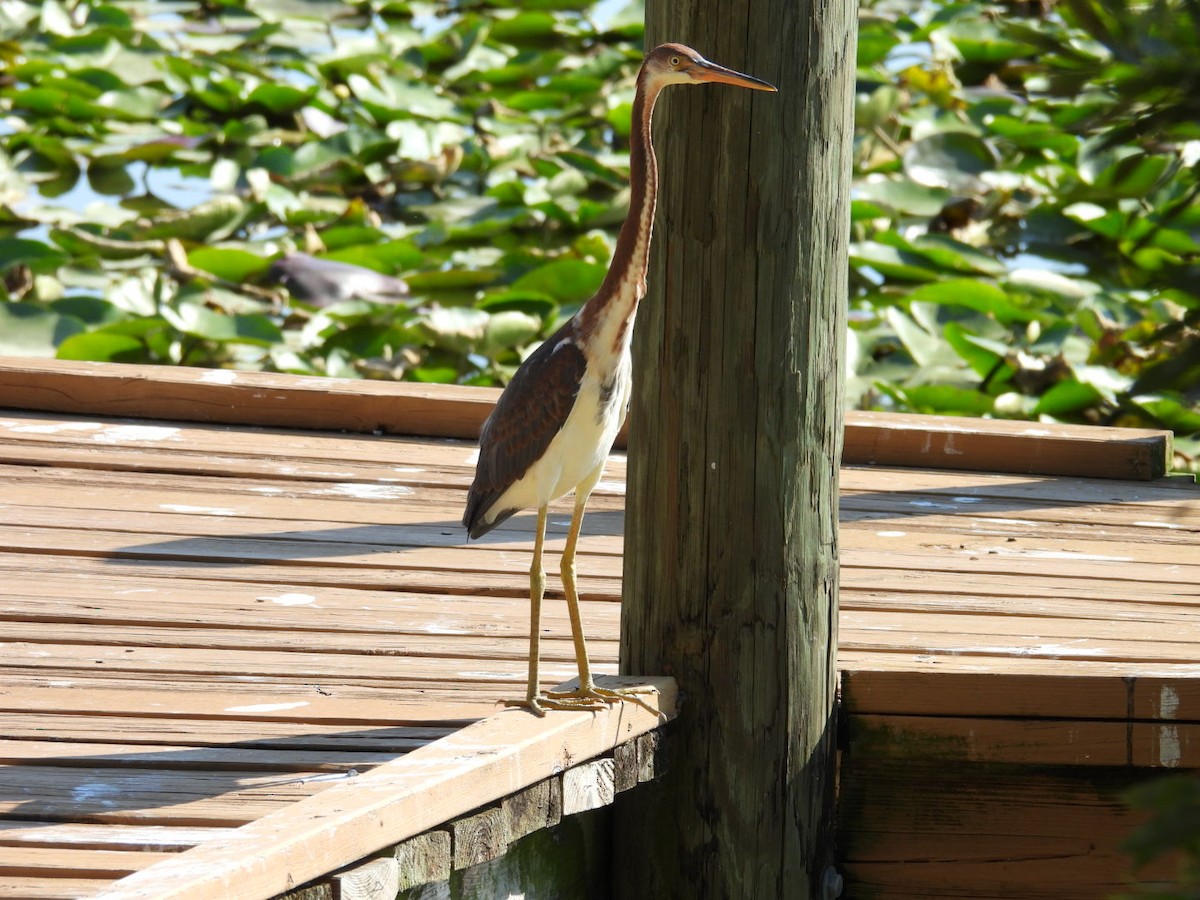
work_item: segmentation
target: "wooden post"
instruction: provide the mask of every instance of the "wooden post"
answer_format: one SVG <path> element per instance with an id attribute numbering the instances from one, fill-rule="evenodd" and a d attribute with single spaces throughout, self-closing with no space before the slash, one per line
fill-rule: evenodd
<path id="1" fill-rule="evenodd" d="M 684 698 L 672 738 L 672 762 L 663 781 L 623 794 L 617 803 L 613 870 L 616 896 L 624 898 L 820 898 L 831 855 L 837 612 L 837 467 L 841 451 L 844 306 L 846 301 L 851 111 L 855 58 L 853 0 L 647 0 L 647 48 L 669 39 L 689 44 L 714 61 L 769 80 L 780 88 L 776 95 L 707 88 L 677 89 L 664 96 L 654 122 L 662 188 L 649 281 L 635 336 L 635 393 L 631 415 L 621 655 L 623 672 L 673 674 Z"/>

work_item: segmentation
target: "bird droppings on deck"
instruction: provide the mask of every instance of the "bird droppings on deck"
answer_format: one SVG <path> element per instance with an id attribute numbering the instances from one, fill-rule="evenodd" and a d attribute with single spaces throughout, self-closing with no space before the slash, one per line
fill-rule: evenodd
<path id="1" fill-rule="evenodd" d="M 223 711 L 231 713 L 260 713 L 277 712 L 302 708 L 309 705 L 309 701 L 296 701 L 298 702 L 284 703 L 252 704 L 242 706 L 228 707 Z"/>
<path id="2" fill-rule="evenodd" d="M 285 492 L 282 488 L 271 486 L 251 486 L 248 490 L 255 492 L 265 494 L 280 494 Z"/>
<path id="3" fill-rule="evenodd" d="M 472 633 L 468 630 L 459 628 L 448 627 L 440 621 L 436 621 L 431 623 L 426 624 L 423 629 L 426 633 L 445 635 L 468 635 Z"/>
<path id="4" fill-rule="evenodd" d="M 1186 526 L 1178 524 L 1172 523 L 1148 521 L 1136 521 L 1132 524 L 1135 526 L 1153 528 L 1159 528 L 1177 530 L 1188 530 Z"/>
<path id="5" fill-rule="evenodd" d="M 211 370 L 204 373 L 200 376 L 200 381 L 206 383 L 225 385 L 230 385 L 234 384 L 238 377 L 236 371 L 222 369 L 220 370 Z"/>
<path id="6" fill-rule="evenodd" d="M 384 500 L 396 499 L 413 494 L 413 489 L 405 486 L 388 484 L 369 484 L 353 482 L 335 484 L 332 488 L 315 491 L 316 494 L 345 496 L 365 500 Z"/>
<path id="7" fill-rule="evenodd" d="M 622 482 L 606 480 L 601 480 L 596 484 L 596 489 L 605 492 L 613 493 L 625 495 L 625 484 Z"/>
<path id="8" fill-rule="evenodd" d="M 133 425 L 118 425 L 106 427 L 91 438 L 94 442 L 105 444 L 116 444 L 128 442 L 179 440 L 180 428 L 167 426 Z"/>
<path id="9" fill-rule="evenodd" d="M 954 496 L 953 502 L 961 504 L 979 503 L 983 502 L 983 498 L 970 496 Z"/>
<path id="10" fill-rule="evenodd" d="M 276 596 L 266 595 L 256 597 L 256 601 L 271 602 L 281 606 L 292 606 L 315 605 L 316 596 L 300 593 L 285 593 Z"/>
<path id="11" fill-rule="evenodd" d="M 187 514 L 198 514 L 224 516 L 233 516 L 237 514 L 236 510 L 229 508 L 195 506 L 183 504 L 160 504 L 159 508 L 168 511 Z"/>
<path id="12" fill-rule="evenodd" d="M 913 500 L 908 502 L 908 505 L 919 508 L 942 509 L 955 509 L 955 503 L 940 503 L 928 500 Z"/>
<path id="13" fill-rule="evenodd" d="M 478 462 L 479 456 L 479 451 L 477 447 L 470 452 L 465 460 L 465 465 L 469 466 L 473 466 Z"/>
<path id="14" fill-rule="evenodd" d="M 71 790 L 72 802 L 77 804 L 98 803 L 106 808 L 116 807 L 116 801 L 108 798 L 113 795 L 120 793 L 120 788 L 104 783 L 94 782 L 78 785 Z"/>
<path id="15" fill-rule="evenodd" d="M 875 533 L 878 537 L 893 538 L 902 537 L 906 535 L 906 532 L 902 531 L 880 531 Z"/>

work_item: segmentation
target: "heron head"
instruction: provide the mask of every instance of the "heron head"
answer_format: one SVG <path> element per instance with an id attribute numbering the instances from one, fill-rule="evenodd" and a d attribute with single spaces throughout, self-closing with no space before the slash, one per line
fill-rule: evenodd
<path id="1" fill-rule="evenodd" d="M 690 84 L 723 83 L 761 91 L 777 91 L 775 87 L 767 82 L 719 65 L 708 60 L 695 50 L 678 43 L 666 43 L 655 48 L 648 56 L 646 62 L 646 73 L 664 84 Z"/>

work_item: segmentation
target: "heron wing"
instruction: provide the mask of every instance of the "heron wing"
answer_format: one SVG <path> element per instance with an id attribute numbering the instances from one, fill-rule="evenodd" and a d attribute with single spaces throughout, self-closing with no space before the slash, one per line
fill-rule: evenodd
<path id="1" fill-rule="evenodd" d="M 570 322 L 528 357 L 511 380 L 482 429 L 476 474 L 469 493 L 463 523 L 473 537 L 479 537 L 517 510 L 507 510 L 490 523 L 484 524 L 483 519 L 493 505 L 513 483 L 519 480 L 544 453 L 567 420 L 576 400 L 587 366 L 585 355 L 570 337 Z"/>

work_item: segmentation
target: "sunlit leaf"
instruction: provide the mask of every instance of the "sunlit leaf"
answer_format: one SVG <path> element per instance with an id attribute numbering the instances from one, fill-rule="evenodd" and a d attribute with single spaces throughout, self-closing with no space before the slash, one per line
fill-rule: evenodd
<path id="1" fill-rule="evenodd" d="M 193 267 L 210 273 L 231 282 L 243 282 L 266 271 L 271 261 L 248 251 L 231 248 L 200 247 L 188 253 L 188 261 Z"/>
<path id="2" fill-rule="evenodd" d="M 77 318 L 60 314 L 33 304 L 19 303 L 0 304 L 0 355 L 53 358 L 59 345 L 73 335 L 87 330 L 86 324 Z"/>

